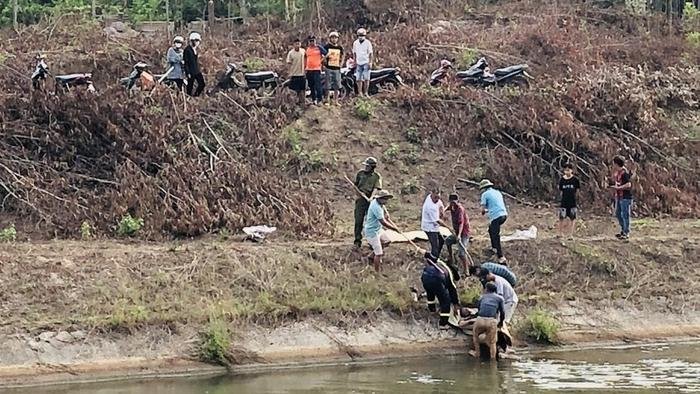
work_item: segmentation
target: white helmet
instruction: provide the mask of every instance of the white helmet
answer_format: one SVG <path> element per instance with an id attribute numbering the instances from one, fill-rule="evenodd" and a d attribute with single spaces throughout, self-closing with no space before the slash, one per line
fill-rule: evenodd
<path id="1" fill-rule="evenodd" d="M 339 33 L 337 31 L 333 31 L 329 34 L 329 38 L 335 37 L 339 37 Z"/>
<path id="2" fill-rule="evenodd" d="M 192 32 L 189 36 L 189 40 L 192 41 L 201 41 L 201 37 L 199 33 L 195 32 Z"/>
<path id="3" fill-rule="evenodd" d="M 184 38 L 181 36 L 175 36 L 173 40 L 173 43 L 184 43 Z"/>
<path id="4" fill-rule="evenodd" d="M 362 28 L 359 28 L 357 31 L 357 35 L 360 36 L 365 36 L 367 33 L 366 29 Z"/>

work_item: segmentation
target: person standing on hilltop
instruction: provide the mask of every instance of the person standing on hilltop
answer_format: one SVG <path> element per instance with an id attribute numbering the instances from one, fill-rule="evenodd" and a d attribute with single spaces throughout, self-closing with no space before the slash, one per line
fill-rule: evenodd
<path id="1" fill-rule="evenodd" d="M 354 184 L 359 190 L 355 203 L 354 214 L 354 244 L 357 248 L 361 247 L 362 234 L 365 218 L 370 204 L 369 200 L 375 190 L 382 190 L 382 178 L 380 174 L 375 171 L 378 163 L 376 158 L 372 157 L 367 157 L 362 164 L 365 168 L 358 172 L 355 178 Z"/>
<path id="2" fill-rule="evenodd" d="M 481 199 L 482 215 L 488 214 L 489 224 L 489 233 L 491 244 L 491 253 L 495 252 L 501 264 L 506 262 L 501 245 L 500 234 L 501 226 L 506 222 L 508 214 L 502 193 L 493 187 L 493 183 L 487 179 L 483 179 L 479 184 L 479 188 L 482 192 Z"/>
<path id="3" fill-rule="evenodd" d="M 580 183 L 577 177 L 574 176 L 574 166 L 570 163 L 564 164 L 564 173 L 559 182 L 559 189 L 561 192 L 561 199 L 559 213 L 559 221 L 558 225 L 559 235 L 563 236 L 564 234 L 566 219 L 570 219 L 570 230 L 569 234 L 571 239 L 573 239 L 576 225 L 577 211 L 576 192 L 580 187 Z"/>
<path id="4" fill-rule="evenodd" d="M 383 254 L 383 249 L 391 242 L 383 229 L 385 227 L 394 231 L 400 232 L 398 228 L 392 223 L 385 209 L 385 206 L 389 199 L 393 198 L 392 194 L 384 190 L 380 190 L 371 202 L 369 206 L 364 224 L 364 235 L 372 249 L 372 253 L 368 258 L 373 264 L 375 271 L 380 272 Z"/>
<path id="5" fill-rule="evenodd" d="M 326 69 L 326 80 L 328 91 L 328 104 L 330 105 L 332 101 L 332 96 L 334 96 L 336 104 L 339 104 L 341 85 L 341 74 L 340 70 L 343 63 L 344 50 L 342 46 L 338 44 L 339 36 L 339 32 L 334 31 L 329 34 L 329 42 L 325 47 L 327 54 L 325 67 Z"/>
<path id="6" fill-rule="evenodd" d="M 305 104 L 306 85 L 305 68 L 305 49 L 301 47 L 301 41 L 298 37 L 294 42 L 293 47 L 287 54 L 286 62 L 289 66 L 289 75 L 290 79 L 289 88 L 297 94 L 299 105 L 304 106 Z"/>
<path id="7" fill-rule="evenodd" d="M 316 37 L 312 35 L 308 37 L 306 51 L 306 62 L 305 66 L 308 85 L 311 93 L 311 98 L 314 105 L 320 105 L 323 99 L 323 86 L 321 80 L 321 75 L 323 60 L 327 53 L 325 48 L 316 44 Z"/>
<path id="8" fill-rule="evenodd" d="M 188 80 L 187 87 L 187 94 L 196 97 L 202 93 L 205 87 L 205 82 L 198 59 L 199 51 L 199 47 L 201 43 L 201 37 L 199 33 L 194 32 L 189 35 L 189 45 L 184 50 L 183 55 L 185 72 Z M 197 88 L 195 91 L 194 89 L 195 82 L 197 84 Z"/>
<path id="9" fill-rule="evenodd" d="M 360 28 L 357 32 L 358 39 L 354 41 L 352 49 L 354 61 L 356 67 L 355 72 L 355 76 L 358 83 L 358 95 L 362 96 L 369 97 L 369 85 L 373 55 L 374 55 L 372 43 L 366 38 L 367 32 L 365 28 Z"/>
<path id="10" fill-rule="evenodd" d="M 622 232 L 615 235 L 619 239 L 628 240 L 630 232 L 630 224 L 631 208 L 633 200 L 631 189 L 632 187 L 632 174 L 625 166 L 625 159 L 621 156 L 617 156 L 612 160 L 615 166 L 614 183 L 609 187 L 615 190 L 615 212 Z"/>
<path id="11" fill-rule="evenodd" d="M 178 91 L 182 92 L 184 85 L 183 81 L 185 76 L 184 68 L 183 52 L 184 38 L 180 36 L 176 36 L 173 40 L 173 45 L 168 49 L 166 57 L 170 71 L 166 78 L 176 84 Z"/>

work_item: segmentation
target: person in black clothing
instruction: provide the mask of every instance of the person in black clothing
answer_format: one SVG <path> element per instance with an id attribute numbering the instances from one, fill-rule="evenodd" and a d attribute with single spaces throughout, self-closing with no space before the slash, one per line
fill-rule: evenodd
<path id="1" fill-rule="evenodd" d="M 564 167 L 564 173 L 559 182 L 559 189 L 561 192 L 561 200 L 560 204 L 558 229 L 560 235 L 564 235 L 565 228 L 567 227 L 567 223 L 566 218 L 570 219 L 570 237 L 573 238 L 575 230 L 575 221 L 577 217 L 577 210 L 576 193 L 579 188 L 580 190 L 580 182 L 574 175 L 574 168 L 571 163 L 567 163 Z"/>
<path id="2" fill-rule="evenodd" d="M 185 71 L 187 78 L 187 94 L 191 96 L 199 96 L 205 88 L 205 81 L 198 62 L 198 48 L 201 42 L 201 37 L 199 33 L 194 32 L 190 34 L 189 40 L 189 45 L 184 50 L 183 58 Z M 197 89 L 194 91 L 194 84 L 197 83 Z"/>
<path id="3" fill-rule="evenodd" d="M 625 159 L 620 156 L 616 156 L 613 160 L 615 167 L 615 179 L 613 184 L 609 185 L 615 192 L 615 211 L 621 230 L 620 234 L 616 234 L 617 239 L 625 240 L 629 240 L 630 228 L 631 207 L 633 202 L 632 191 L 632 173 L 625 167 Z"/>
<path id="4" fill-rule="evenodd" d="M 449 328 L 449 320 L 453 309 L 457 314 L 460 309 L 459 304 L 459 300 L 454 278 L 458 278 L 452 268 L 434 256 L 429 252 L 425 252 L 424 257 L 426 263 L 421 277 L 421 281 L 427 294 L 428 309 L 432 312 L 436 312 L 436 303 L 439 303 L 440 309 L 439 329 L 445 329 Z"/>

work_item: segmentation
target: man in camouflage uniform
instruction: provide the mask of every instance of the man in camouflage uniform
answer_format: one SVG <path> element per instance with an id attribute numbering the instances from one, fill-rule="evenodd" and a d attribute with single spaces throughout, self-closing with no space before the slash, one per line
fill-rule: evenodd
<path id="1" fill-rule="evenodd" d="M 359 193 L 355 202 L 354 215 L 355 224 L 354 225 L 354 245 L 359 248 L 361 245 L 363 226 L 366 214 L 370 204 L 368 200 L 372 195 L 375 189 L 382 190 L 382 182 L 381 175 L 375 171 L 377 164 L 377 159 L 368 156 L 362 164 L 366 167 L 357 173 L 354 183 L 357 188 L 362 192 L 362 196 Z"/>

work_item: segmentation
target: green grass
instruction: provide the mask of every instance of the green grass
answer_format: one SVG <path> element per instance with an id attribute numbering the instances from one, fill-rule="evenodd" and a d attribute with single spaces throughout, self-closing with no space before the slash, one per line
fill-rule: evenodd
<path id="1" fill-rule="evenodd" d="M 10 224 L 9 226 L 4 228 L 5 229 L 0 230 L 0 242 L 14 242 L 16 239 L 17 233 L 14 224 Z"/>
<path id="2" fill-rule="evenodd" d="M 617 265 L 615 261 L 606 256 L 598 249 L 592 246 L 576 242 L 569 244 L 570 250 L 578 257 L 587 263 L 589 270 L 606 274 L 610 276 L 615 276 L 617 273 Z"/>
<path id="3" fill-rule="evenodd" d="M 354 110 L 355 115 L 360 119 L 365 120 L 370 120 L 374 116 L 375 108 L 375 103 L 370 99 L 361 97 L 356 99 Z"/>
<path id="4" fill-rule="evenodd" d="M 541 309 L 535 309 L 528 313 L 521 328 L 521 332 L 526 336 L 537 342 L 542 343 L 553 344 L 557 343 L 558 332 L 560 327 L 558 321 L 549 313 Z"/>
<path id="5" fill-rule="evenodd" d="M 118 235 L 124 237 L 131 237 L 135 235 L 140 231 L 144 224 L 144 220 L 141 218 L 135 217 L 137 218 L 132 217 L 130 214 L 126 214 L 118 223 L 117 232 Z"/>
<path id="6" fill-rule="evenodd" d="M 392 143 L 383 153 L 383 158 L 385 162 L 391 163 L 395 162 L 399 157 L 400 153 L 400 146 L 396 143 Z"/>
<path id="7" fill-rule="evenodd" d="M 81 225 L 80 230 L 81 237 L 83 240 L 87 240 L 92 238 L 94 236 L 92 227 L 88 221 L 84 221 Z"/>
<path id="8" fill-rule="evenodd" d="M 231 334 L 226 322 L 217 317 L 212 317 L 205 328 L 200 335 L 200 342 L 198 350 L 200 360 L 210 363 L 222 365 L 229 365 L 228 356 L 231 343 Z"/>
<path id="9" fill-rule="evenodd" d="M 481 285 L 472 281 L 470 281 L 467 286 L 461 289 L 459 295 L 461 303 L 465 305 L 475 305 L 477 301 L 478 301 L 480 297 L 482 292 Z"/>

